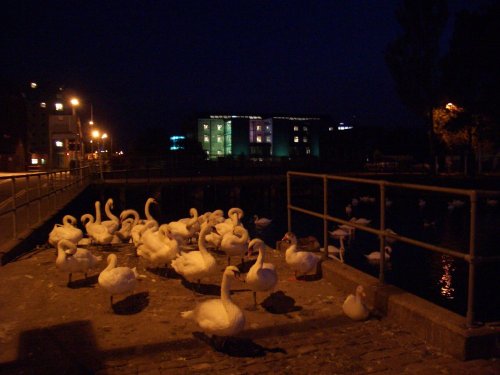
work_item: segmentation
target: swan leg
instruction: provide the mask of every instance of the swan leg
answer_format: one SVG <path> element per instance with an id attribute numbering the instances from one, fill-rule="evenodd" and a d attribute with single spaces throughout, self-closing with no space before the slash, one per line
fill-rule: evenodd
<path id="1" fill-rule="evenodd" d="M 110 303 L 112 309 L 113 306 L 113 295 L 110 295 Z"/>
<path id="2" fill-rule="evenodd" d="M 68 285 L 71 284 L 72 280 L 72 273 L 69 273 L 68 281 Z"/>

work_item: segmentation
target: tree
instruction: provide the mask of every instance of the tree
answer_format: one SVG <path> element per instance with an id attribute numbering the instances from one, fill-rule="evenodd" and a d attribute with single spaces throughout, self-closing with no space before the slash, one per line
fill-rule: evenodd
<path id="1" fill-rule="evenodd" d="M 492 4 L 476 12 L 464 11 L 458 14 L 450 45 L 450 49 L 443 62 L 443 89 L 447 94 L 445 99 L 458 105 L 464 109 L 457 118 L 447 124 L 440 134 L 450 141 L 450 134 L 457 138 L 454 143 L 461 141 L 466 146 L 464 150 L 469 159 L 481 154 L 492 150 L 499 141 L 498 123 L 500 118 L 500 102 L 498 93 L 500 89 L 500 26 L 498 20 L 500 16 L 500 4 Z M 473 168 L 466 168 L 469 172 L 474 173 Z M 472 162 L 469 167 L 475 166 Z"/>
<path id="2" fill-rule="evenodd" d="M 403 34 L 388 45 L 385 56 L 386 60 L 395 82 L 397 91 L 401 99 L 413 112 L 422 117 L 427 128 L 429 136 L 430 155 L 434 160 L 434 144 L 432 116 L 432 109 L 438 104 L 440 88 L 440 40 L 448 18 L 447 4 L 446 0 L 423 0 L 419 1 L 405 0 L 396 12 L 397 19 L 403 29 Z"/>

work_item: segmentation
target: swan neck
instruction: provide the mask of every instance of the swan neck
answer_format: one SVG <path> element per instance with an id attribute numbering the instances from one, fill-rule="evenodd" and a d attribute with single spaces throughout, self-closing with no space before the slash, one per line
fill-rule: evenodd
<path id="1" fill-rule="evenodd" d="M 145 208 L 145 214 L 147 219 L 150 220 L 154 220 L 154 219 L 150 212 L 150 206 L 153 201 L 154 200 L 149 199 L 146 201 Z"/>
<path id="2" fill-rule="evenodd" d="M 115 268 L 117 264 L 117 260 L 116 256 L 109 256 L 108 259 L 108 264 L 105 270 L 108 271 L 109 271 L 114 268 Z"/>
<path id="3" fill-rule="evenodd" d="M 230 292 L 231 283 L 227 276 L 225 275 L 224 274 L 223 279 L 221 285 L 221 299 L 223 303 L 223 304 L 232 303 Z"/>
<path id="4" fill-rule="evenodd" d="M 110 205 L 111 206 L 113 202 L 110 198 L 106 203 L 105 206 L 105 211 L 108 218 L 113 221 L 119 221 L 118 217 L 114 215 L 111 211 Z"/>
<path id="5" fill-rule="evenodd" d="M 96 217 L 95 218 L 95 223 L 101 224 L 101 217 L 100 202 L 98 201 L 96 201 L 95 204 Z"/>

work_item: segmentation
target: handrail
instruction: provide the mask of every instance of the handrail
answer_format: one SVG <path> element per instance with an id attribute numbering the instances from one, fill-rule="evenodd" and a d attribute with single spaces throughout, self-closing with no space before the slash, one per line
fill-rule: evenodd
<path id="1" fill-rule="evenodd" d="M 492 193 L 497 196 L 499 192 L 489 192 L 456 188 L 402 183 L 334 175 L 317 174 L 311 173 L 287 171 L 287 197 L 288 231 L 292 231 L 291 212 L 295 211 L 318 218 L 323 219 L 323 248 L 328 249 L 328 223 L 332 222 L 349 225 L 357 229 L 379 236 L 380 242 L 380 253 L 384 255 L 386 238 L 393 238 L 420 248 L 462 259 L 468 263 L 469 271 L 467 294 L 467 301 L 466 324 L 468 328 L 474 326 L 475 289 L 476 267 L 479 263 L 494 262 L 500 261 L 500 256 L 477 257 L 476 254 L 477 196 Z M 416 239 L 400 235 L 387 231 L 385 227 L 385 192 L 387 187 L 395 188 L 444 193 L 467 196 L 470 201 L 469 251 L 466 253 L 420 241 Z M 328 214 L 328 180 L 375 185 L 379 187 L 380 212 L 380 224 L 378 229 L 348 221 Z M 291 176 L 321 179 L 323 180 L 323 213 L 317 212 L 293 205 L 291 199 Z M 385 257 L 381 255 L 379 267 L 379 281 L 382 285 L 385 281 Z M 324 256 L 328 258 L 328 253 L 325 249 Z"/>
<path id="2" fill-rule="evenodd" d="M 27 237 L 34 229 L 43 223 L 84 189 L 89 184 L 91 175 L 89 166 L 84 166 L 76 169 L 47 172 L 40 172 L 17 174 L 10 174 L 6 176 L 0 176 L 0 218 L 3 222 L 0 254 L 9 252 L 19 241 Z"/>

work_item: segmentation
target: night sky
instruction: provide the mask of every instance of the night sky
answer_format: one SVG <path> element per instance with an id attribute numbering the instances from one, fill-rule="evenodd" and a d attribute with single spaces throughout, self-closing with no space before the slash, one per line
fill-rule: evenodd
<path id="1" fill-rule="evenodd" d="M 327 114 L 338 120 L 347 120 L 355 115 L 362 125 L 388 125 L 417 126 L 418 120 L 406 110 L 395 93 L 393 81 L 384 60 L 384 49 L 402 32 L 393 14 L 400 1 L 351 0 L 347 1 L 237 1 L 9 1 L 3 12 L 9 18 L 2 26 L 2 72 L 8 80 L 19 83 L 33 81 L 59 85 L 76 90 L 83 100 L 82 113 L 89 110 L 91 102 L 94 110 L 94 120 L 122 139 L 149 126 L 160 126 L 173 133 L 179 132 L 184 116 L 202 111 L 247 114 L 260 113 Z M 450 1 L 450 14 L 462 8 L 467 1 Z"/>

